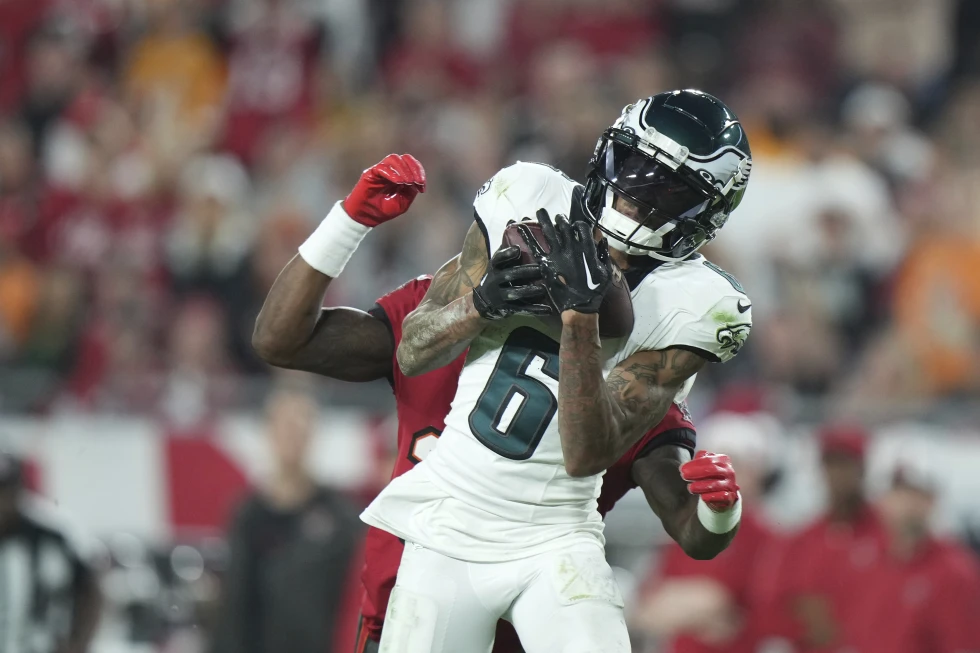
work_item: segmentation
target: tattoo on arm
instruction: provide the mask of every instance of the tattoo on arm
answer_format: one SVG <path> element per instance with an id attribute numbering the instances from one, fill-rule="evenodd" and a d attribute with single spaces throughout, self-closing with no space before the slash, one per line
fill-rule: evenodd
<path id="1" fill-rule="evenodd" d="M 467 233 L 461 253 L 445 264 L 436 274 L 422 302 L 403 322 L 403 336 L 397 351 L 397 359 L 403 373 L 410 376 L 416 376 L 448 364 L 462 353 L 486 325 L 473 306 L 471 292 L 479 283 L 486 271 L 488 259 L 485 241 L 478 224 L 474 223 Z"/>
<path id="2" fill-rule="evenodd" d="M 449 261 L 436 273 L 420 307 L 429 303 L 436 308 L 444 306 L 465 295 L 478 285 L 486 271 L 488 260 L 484 238 L 478 224 L 474 222 L 466 234 L 461 253 Z"/>
<path id="3" fill-rule="evenodd" d="M 716 534 L 707 531 L 697 518 L 697 497 L 689 492 L 687 484 L 680 474 L 680 466 L 691 459 L 689 451 L 677 445 L 666 445 L 654 449 L 633 463 L 631 471 L 634 482 L 642 489 L 651 508 L 660 519 L 666 531 L 690 557 L 701 560 L 713 558 L 727 547 L 735 536 L 737 528 L 728 533 Z"/>
<path id="4" fill-rule="evenodd" d="M 670 348 L 664 350 L 646 351 L 638 353 L 624 361 L 611 372 L 605 382 L 623 413 L 624 422 L 634 434 L 638 428 L 640 435 L 663 418 L 677 392 L 690 377 L 699 371 L 706 361 L 702 356 L 684 349 Z"/>
<path id="5" fill-rule="evenodd" d="M 559 429 L 567 471 L 574 476 L 592 475 L 610 467 L 650 428 L 654 426 L 663 418 L 675 396 L 686 380 L 700 369 L 707 360 L 692 352 L 675 348 L 638 352 L 621 363 L 603 380 L 597 316 L 577 316 L 563 321 L 560 351 L 559 412 Z"/>

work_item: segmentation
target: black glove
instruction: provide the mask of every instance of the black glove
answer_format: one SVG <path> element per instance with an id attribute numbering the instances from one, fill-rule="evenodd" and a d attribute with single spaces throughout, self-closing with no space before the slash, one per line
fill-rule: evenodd
<path id="1" fill-rule="evenodd" d="M 543 236 L 550 249 L 546 254 L 526 226 L 518 227 L 529 249 L 541 266 L 548 294 L 557 311 L 573 310 L 583 313 L 597 313 L 612 279 L 612 266 L 605 238 L 597 244 L 594 239 L 592 226 L 584 221 L 569 222 L 565 216 L 558 214 L 554 223 L 545 209 L 539 209 L 536 215 Z"/>
<path id="2" fill-rule="evenodd" d="M 541 316 L 554 314 L 554 309 L 546 303 L 535 303 L 531 300 L 546 298 L 547 294 L 542 282 L 543 277 L 540 266 L 536 264 L 520 265 L 521 251 L 517 245 L 499 248 L 491 258 L 487 272 L 478 286 L 473 289 L 473 304 L 482 318 L 494 320 L 514 315 L 528 315 Z"/>

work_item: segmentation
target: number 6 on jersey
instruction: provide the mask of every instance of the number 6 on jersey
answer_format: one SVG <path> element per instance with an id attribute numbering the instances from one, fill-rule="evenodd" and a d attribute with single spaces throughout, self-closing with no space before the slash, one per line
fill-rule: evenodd
<path id="1" fill-rule="evenodd" d="M 559 369 L 559 344 L 539 331 L 529 327 L 522 327 L 513 331 L 502 347 L 493 371 L 473 410 L 469 416 L 469 425 L 476 438 L 489 449 L 502 456 L 514 460 L 526 460 L 532 456 L 557 410 L 557 399 L 544 381 L 534 376 L 546 375 L 557 382 Z"/>

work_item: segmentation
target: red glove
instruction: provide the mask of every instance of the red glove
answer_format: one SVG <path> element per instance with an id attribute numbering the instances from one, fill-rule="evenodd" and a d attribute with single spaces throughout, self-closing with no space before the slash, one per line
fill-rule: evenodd
<path id="1" fill-rule="evenodd" d="M 710 453 L 706 451 L 699 451 L 693 460 L 686 463 L 680 467 L 680 472 L 683 479 L 689 483 L 688 489 L 693 494 L 698 495 L 713 512 L 724 512 L 730 510 L 738 500 L 738 493 L 739 488 L 736 482 L 735 473 L 728 455 Z"/>
<path id="2" fill-rule="evenodd" d="M 400 155 L 390 154 L 380 162 L 364 171 L 351 192 L 343 201 L 344 210 L 355 221 L 368 227 L 373 227 L 398 217 L 407 210 L 419 192 L 424 192 L 426 183 L 424 170 L 419 161 L 409 154 Z"/>

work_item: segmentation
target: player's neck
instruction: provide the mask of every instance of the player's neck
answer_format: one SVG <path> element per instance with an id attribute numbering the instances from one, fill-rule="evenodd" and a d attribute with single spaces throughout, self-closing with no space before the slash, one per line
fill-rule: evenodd
<path id="1" fill-rule="evenodd" d="M 269 500 L 275 507 L 285 510 L 294 509 L 305 503 L 315 491 L 315 485 L 309 475 L 304 472 L 298 472 L 292 471 L 278 471 L 269 482 L 265 489 L 265 494 Z"/>
<path id="2" fill-rule="evenodd" d="M 829 520 L 833 522 L 844 523 L 848 523 L 856 521 L 863 512 L 865 507 L 865 503 L 862 497 L 856 497 L 849 500 L 837 502 L 835 505 L 832 505 L 828 513 Z"/>
<path id="3" fill-rule="evenodd" d="M 909 561 L 916 557 L 926 546 L 928 539 L 928 532 L 905 532 L 893 533 L 891 538 L 890 549 L 891 556 L 896 559 L 902 561 Z"/>

